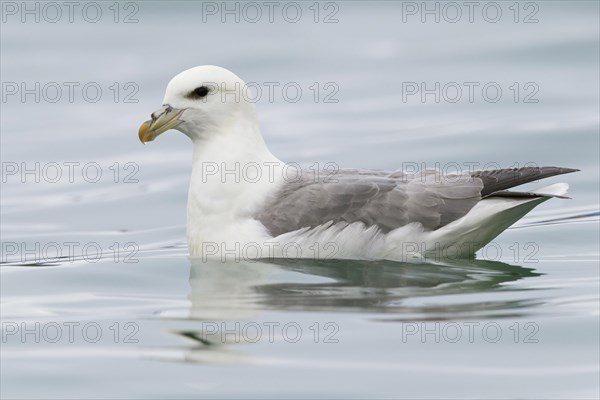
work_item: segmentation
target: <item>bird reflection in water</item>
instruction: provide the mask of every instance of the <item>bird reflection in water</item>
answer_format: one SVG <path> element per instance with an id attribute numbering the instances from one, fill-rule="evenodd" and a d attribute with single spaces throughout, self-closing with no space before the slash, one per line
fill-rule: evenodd
<path id="1" fill-rule="evenodd" d="M 498 318 L 525 315 L 527 309 L 542 302 L 538 299 L 499 295 L 497 301 L 479 302 L 479 296 L 463 296 L 491 291 L 508 292 L 524 289 L 513 289 L 505 284 L 540 275 L 529 268 L 494 261 L 466 260 L 433 264 L 423 263 L 402 263 L 387 261 L 313 260 L 279 260 L 227 263 L 192 258 L 189 281 L 191 291 L 188 296 L 191 304 L 186 320 L 195 323 L 194 328 L 172 332 L 187 339 L 190 344 L 183 349 L 185 362 L 242 362 L 247 361 L 236 345 L 255 341 L 235 338 L 235 335 L 221 335 L 219 331 L 223 325 L 231 327 L 236 323 L 262 323 L 265 314 L 276 312 L 349 313 L 364 313 L 377 320 L 395 322 Z M 460 295 L 458 301 L 448 301 L 450 295 Z M 444 300 L 435 299 L 444 295 Z"/>

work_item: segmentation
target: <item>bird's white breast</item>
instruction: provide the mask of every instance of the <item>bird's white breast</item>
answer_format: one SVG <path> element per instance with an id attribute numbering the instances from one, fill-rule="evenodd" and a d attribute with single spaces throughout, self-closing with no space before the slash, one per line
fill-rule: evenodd
<path id="1" fill-rule="evenodd" d="M 230 252 L 241 251 L 246 246 L 260 245 L 271 237 L 266 228 L 253 217 L 268 197 L 277 192 L 283 183 L 282 169 L 285 165 L 260 146 L 249 147 L 248 143 L 233 142 L 224 136 L 207 142 L 195 143 L 193 166 L 188 196 L 187 219 L 187 233 L 190 256 L 201 256 L 218 246 L 219 252 Z"/>

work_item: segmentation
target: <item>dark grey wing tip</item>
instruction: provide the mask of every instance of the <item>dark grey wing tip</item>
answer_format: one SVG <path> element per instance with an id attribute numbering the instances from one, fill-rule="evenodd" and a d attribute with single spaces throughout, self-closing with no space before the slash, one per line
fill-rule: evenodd
<path id="1" fill-rule="evenodd" d="M 544 168 L 555 168 L 559 170 L 560 172 L 556 175 L 571 173 L 575 172 L 579 172 L 582 170 L 573 168 L 555 167 L 541 167 Z"/>
<path id="2" fill-rule="evenodd" d="M 569 173 L 578 172 L 579 169 L 548 166 L 543 167 L 528 167 L 505 169 L 476 171 L 470 176 L 482 179 L 483 184 L 483 188 L 480 194 L 484 197 L 492 193 L 535 181 L 551 177 Z"/>
<path id="3" fill-rule="evenodd" d="M 580 169 L 572 168 L 561 167 L 551 166 L 545 166 L 537 168 L 539 175 L 548 175 L 553 176 L 571 173 L 578 172 L 580 171 Z M 525 168 L 520 169 L 524 171 Z M 537 169 L 534 166 L 533 169 Z M 548 177 L 550 176 L 546 176 L 544 177 Z"/>

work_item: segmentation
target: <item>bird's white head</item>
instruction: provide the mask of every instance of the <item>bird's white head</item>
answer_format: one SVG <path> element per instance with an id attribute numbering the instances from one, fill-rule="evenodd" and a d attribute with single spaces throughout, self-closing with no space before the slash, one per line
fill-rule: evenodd
<path id="1" fill-rule="evenodd" d="M 139 130 L 139 137 L 143 144 L 154 139 L 160 134 L 170 129 L 175 129 L 181 131 L 193 140 L 207 140 L 213 135 L 228 131 L 232 124 L 243 122 L 251 124 L 256 124 L 255 110 L 252 102 L 248 101 L 248 88 L 243 80 L 229 70 L 216 66 L 208 65 L 195 67 L 182 72 L 172 78 L 166 89 L 162 107 L 151 114 L 151 119 L 143 123 Z"/>

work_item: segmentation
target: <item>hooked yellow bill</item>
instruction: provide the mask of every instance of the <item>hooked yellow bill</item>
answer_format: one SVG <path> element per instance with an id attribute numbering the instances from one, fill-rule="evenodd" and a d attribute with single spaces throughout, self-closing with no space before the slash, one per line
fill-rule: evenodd
<path id="1" fill-rule="evenodd" d="M 143 144 L 153 140 L 162 133 L 168 130 L 176 127 L 183 122 L 179 118 L 184 110 L 172 108 L 170 105 L 164 105 L 163 107 L 152 114 L 152 119 L 143 122 L 138 131 L 138 137 Z"/>

